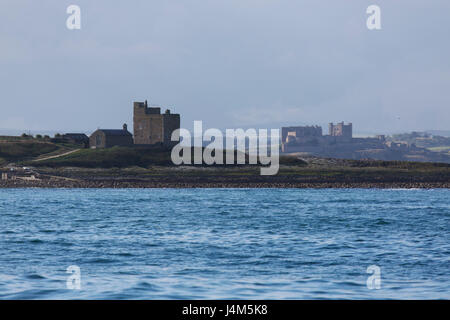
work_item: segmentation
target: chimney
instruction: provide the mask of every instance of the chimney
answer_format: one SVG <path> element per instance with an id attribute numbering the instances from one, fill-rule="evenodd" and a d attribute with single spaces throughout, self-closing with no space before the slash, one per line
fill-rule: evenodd
<path id="1" fill-rule="evenodd" d="M 145 106 L 147 109 L 148 105 L 147 100 L 145 100 Z"/>
<path id="2" fill-rule="evenodd" d="M 128 131 L 127 128 L 127 124 L 125 124 L 127 123 L 123 124 L 123 129 L 124 131 Z"/>

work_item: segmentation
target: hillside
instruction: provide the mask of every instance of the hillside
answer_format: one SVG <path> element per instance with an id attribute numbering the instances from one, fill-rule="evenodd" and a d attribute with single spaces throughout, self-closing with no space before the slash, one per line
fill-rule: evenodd
<path id="1" fill-rule="evenodd" d="M 41 167 L 51 167 L 55 168 L 68 167 L 95 168 L 112 168 L 141 167 L 146 168 L 150 166 L 174 166 L 171 159 L 171 151 L 167 149 L 152 147 L 114 147 L 106 149 L 83 149 L 70 154 L 53 159 L 45 160 L 38 163 L 33 163 L 25 162 L 26 164 Z M 301 166 L 306 164 L 295 157 L 283 156 L 280 159 L 281 163 L 296 165 Z M 194 151 L 190 152 L 193 156 Z"/>
<path id="2" fill-rule="evenodd" d="M 28 141 L 16 142 L 0 141 L 0 163 L 10 162 L 15 161 L 21 161 L 29 159 L 32 159 L 44 154 L 48 154 L 56 151 L 60 149 L 61 147 L 49 142 L 40 142 Z"/>
<path id="3" fill-rule="evenodd" d="M 18 163 L 20 164 L 47 157 L 57 156 L 77 149 L 80 146 L 64 143 L 55 143 L 48 139 L 40 139 L 29 137 L 0 137 L 0 166 L 3 166 L 9 163 Z"/>
<path id="4" fill-rule="evenodd" d="M 278 174 L 273 176 L 260 176 L 260 165 L 189 165 L 175 166 L 170 159 L 171 151 L 167 149 L 142 147 L 117 147 L 106 149 L 78 149 L 79 147 L 43 141 L 1 141 L 0 146 L 1 167 L 10 164 L 8 168 L 0 168 L 9 178 L 0 182 L 0 187 L 62 187 L 66 188 L 81 187 L 101 188 L 106 187 L 221 187 L 252 187 L 338 188 L 450 188 L 450 164 L 440 163 L 400 161 L 351 160 L 294 155 L 280 157 L 280 168 Z"/>

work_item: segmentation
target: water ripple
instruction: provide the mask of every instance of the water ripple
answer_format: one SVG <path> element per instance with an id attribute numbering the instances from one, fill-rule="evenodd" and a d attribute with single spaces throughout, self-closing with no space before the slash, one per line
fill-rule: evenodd
<path id="1" fill-rule="evenodd" d="M 450 275 L 448 271 L 450 260 L 450 215 L 450 190 L 377 190 L 223 189 L 124 189 L 71 189 L 45 190 L 18 189 L 0 191 L 0 299 L 337 299 L 450 299 Z M 369 265 L 378 265 L 381 271 L 381 290 L 369 290 L 366 284 Z M 67 285 L 67 267 L 78 265 L 81 271 L 81 290 L 68 290 Z"/>

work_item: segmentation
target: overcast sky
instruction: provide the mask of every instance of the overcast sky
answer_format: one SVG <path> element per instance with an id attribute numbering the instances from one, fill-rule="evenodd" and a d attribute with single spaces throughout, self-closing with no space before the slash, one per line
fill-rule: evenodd
<path id="1" fill-rule="evenodd" d="M 181 114 L 182 126 L 191 129 L 193 120 L 204 120 L 204 127 L 229 128 L 241 127 L 274 128 L 284 125 L 318 124 L 325 125 L 329 122 L 348 121 L 353 123 L 355 132 L 375 133 L 433 129 L 450 130 L 450 0 L 233 0 L 130 0 L 126 1 L 88 0 L 0 0 L 0 129 L 75 131 L 91 132 L 98 128 L 121 128 L 125 121 L 132 127 L 132 102 L 145 100 Z M 374 3 L 381 7 L 382 30 L 371 31 L 366 28 L 366 8 Z M 81 30 L 67 30 L 66 25 L 66 9 L 71 3 L 81 7 Z"/>

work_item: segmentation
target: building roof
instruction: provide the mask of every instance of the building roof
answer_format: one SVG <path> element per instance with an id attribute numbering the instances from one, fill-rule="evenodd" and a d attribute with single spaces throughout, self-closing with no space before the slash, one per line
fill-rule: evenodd
<path id="1" fill-rule="evenodd" d="M 99 131 L 103 132 L 106 136 L 131 136 L 131 134 L 129 131 L 121 129 L 100 129 L 96 130 Z"/>
<path id="2" fill-rule="evenodd" d="M 87 138 L 87 135 L 83 133 L 67 133 L 62 135 L 64 136 L 62 137 L 75 138 Z"/>

